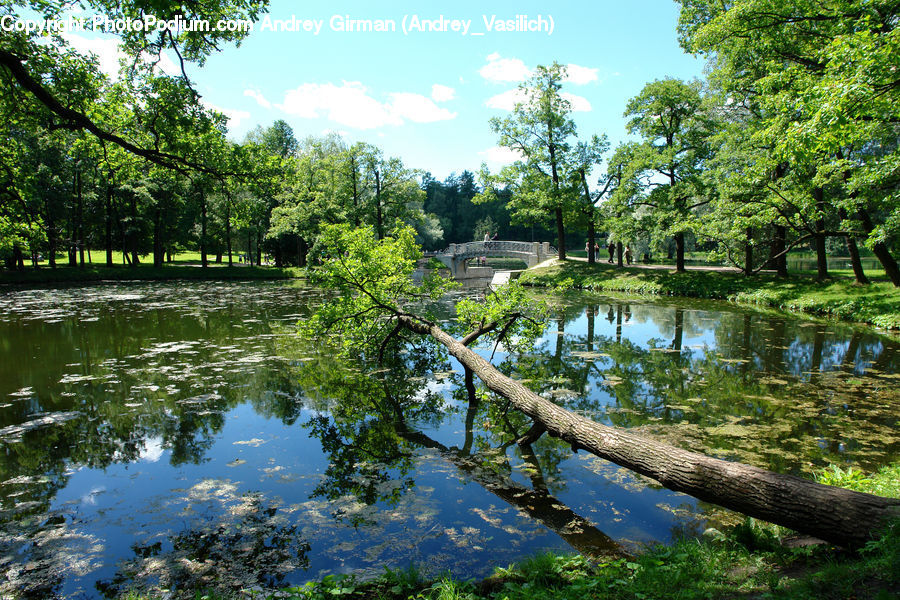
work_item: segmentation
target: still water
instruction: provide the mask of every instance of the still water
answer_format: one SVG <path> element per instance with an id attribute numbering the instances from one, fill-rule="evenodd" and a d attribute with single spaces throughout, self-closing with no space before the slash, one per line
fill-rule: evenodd
<path id="1" fill-rule="evenodd" d="M 436 348 L 412 345 L 382 367 L 345 364 L 323 355 L 295 334 L 295 325 L 323 296 L 300 284 L 179 282 L 0 291 L 0 597 L 104 597 L 135 587 L 183 590 L 198 586 L 229 588 L 296 584 L 331 573 L 373 574 L 414 564 L 425 571 L 473 578 L 542 550 L 612 554 L 697 533 L 729 517 L 713 507 L 669 491 L 602 460 L 569 449 L 546 436 L 525 450 L 512 443 L 530 424 L 484 391 L 466 387 L 459 365 Z M 532 353 L 512 358 L 497 350 L 494 363 L 538 392 L 604 423 L 637 429 L 697 451 L 807 476 L 830 463 L 874 469 L 900 455 L 900 350 L 898 342 L 865 329 L 737 309 L 723 303 L 670 302 L 580 295 L 552 299 L 552 319 Z"/>

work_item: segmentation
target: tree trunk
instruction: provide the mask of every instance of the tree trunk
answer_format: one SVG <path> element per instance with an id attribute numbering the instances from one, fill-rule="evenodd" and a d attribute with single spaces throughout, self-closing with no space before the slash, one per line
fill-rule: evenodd
<path id="1" fill-rule="evenodd" d="M 594 250 L 596 241 L 596 235 L 594 219 L 594 208 L 584 169 L 580 169 L 580 175 L 585 196 L 586 208 L 588 212 L 588 237 L 587 241 L 588 255 L 588 264 L 594 264 L 596 259 Z"/>
<path id="2" fill-rule="evenodd" d="M 74 204 L 68 212 L 68 221 L 69 225 L 67 251 L 69 266 L 77 266 L 77 218 L 78 214 L 77 205 L 78 174 L 77 169 L 73 172 L 72 188 L 74 201 Z"/>
<path id="3" fill-rule="evenodd" d="M 131 208 L 130 238 L 131 254 L 131 266 L 136 268 L 139 264 L 138 245 L 137 213 L 137 201 L 134 193 L 132 193 L 130 206 Z"/>
<path id="4" fill-rule="evenodd" d="M 770 251 L 770 257 L 767 266 L 770 269 L 774 269 L 779 277 L 788 277 L 786 255 L 783 254 L 786 248 L 786 228 L 782 225 L 774 225 L 773 239 Z"/>
<path id="5" fill-rule="evenodd" d="M 225 221 L 226 239 L 226 247 L 228 259 L 228 266 L 233 267 L 232 247 L 231 230 L 231 222 L 230 203 L 226 201 Z"/>
<path id="6" fill-rule="evenodd" d="M 205 191 L 201 188 L 199 188 L 201 208 L 201 234 L 200 241 L 201 263 L 202 268 L 208 267 L 207 227 L 207 205 Z"/>
<path id="7" fill-rule="evenodd" d="M 558 242 L 558 256 L 559 260 L 566 260 L 565 238 L 565 234 L 563 218 L 563 213 L 561 208 L 556 208 L 554 212 L 555 216 Z"/>
<path id="8" fill-rule="evenodd" d="M 52 268 L 56 268 L 56 251 L 57 247 L 56 242 L 56 226 L 50 209 L 48 206 L 46 221 L 47 225 L 46 229 L 47 233 L 48 251 L 48 256 L 49 266 Z"/>
<path id="9" fill-rule="evenodd" d="M 748 465 L 730 462 L 687 451 L 628 431 L 606 426 L 566 410 L 530 391 L 521 384 L 502 374 L 483 358 L 436 326 L 404 315 L 399 317 L 402 325 L 413 331 L 433 337 L 466 367 L 470 369 L 493 391 L 508 399 L 513 406 L 531 418 L 551 435 L 569 443 L 574 451 L 581 449 L 653 479 L 670 489 L 761 519 L 782 525 L 836 544 L 856 547 L 863 544 L 892 517 L 900 516 L 900 499 L 890 499 L 820 484 L 791 475 L 783 475 Z"/>
<path id="10" fill-rule="evenodd" d="M 623 244 L 620 242 L 616 242 L 617 263 L 618 267 L 623 267 Z"/>
<path id="11" fill-rule="evenodd" d="M 679 232 L 674 235 L 674 237 L 676 248 L 676 272 L 685 272 L 685 249 L 684 232 Z"/>
<path id="12" fill-rule="evenodd" d="M 859 252 L 855 237 L 849 232 L 845 239 L 846 246 L 850 257 L 852 269 L 855 277 L 856 283 L 860 285 L 867 285 L 870 283 L 863 270 Z M 839 218 L 843 221 L 848 220 L 848 214 L 842 206 L 839 210 Z"/>
<path id="13" fill-rule="evenodd" d="M 551 175 L 554 193 L 554 202 L 555 206 L 554 211 L 557 231 L 558 247 L 558 260 L 566 260 L 565 234 L 559 186 L 559 179 L 556 154 L 556 144 L 553 135 L 553 126 L 548 118 L 547 127 L 547 145 L 549 154 L 551 169 Z"/>
<path id="14" fill-rule="evenodd" d="M 107 182 L 105 210 L 105 229 L 104 240 L 106 259 L 106 267 L 113 267 L 113 252 L 112 229 L 112 196 L 113 194 L 111 182 Z"/>
<path id="15" fill-rule="evenodd" d="M 884 242 L 878 242 L 872 247 L 873 252 L 881 263 L 887 275 L 895 287 L 900 287 L 900 268 Z M 857 212 L 862 224 L 864 230 L 868 235 L 874 230 L 874 226 L 866 208 L 860 207 Z"/>
<path id="16" fill-rule="evenodd" d="M 155 268 L 161 268 L 163 265 L 163 255 L 162 232 L 161 233 L 162 222 L 161 209 L 157 206 L 154 211 L 153 251 L 153 263 Z"/>
<path id="17" fill-rule="evenodd" d="M 307 259 L 309 248 L 309 246 L 305 239 L 300 238 L 298 244 L 298 266 L 303 267 L 307 266 Z"/>
<path id="18" fill-rule="evenodd" d="M 81 171 L 76 171 L 77 177 L 77 196 L 76 237 L 76 244 L 79 255 L 79 265 L 84 268 L 85 261 L 84 218 L 82 184 L 83 186 Z"/>
<path id="19" fill-rule="evenodd" d="M 13 246 L 13 269 L 19 271 L 24 271 L 24 255 L 20 246 L 17 241 Z"/>
<path id="20" fill-rule="evenodd" d="M 817 260 L 817 280 L 822 281 L 829 279 L 827 264 L 827 258 L 824 213 L 824 190 L 820 187 L 813 189 L 813 194 L 816 204 L 817 209 L 820 214 L 820 218 L 815 221 L 816 232 L 814 237 Z"/>
<path id="21" fill-rule="evenodd" d="M 69 266 L 73 267 L 78 265 L 78 252 L 76 246 L 78 238 L 78 224 L 76 220 L 78 217 L 78 202 L 76 198 L 74 205 L 70 209 L 66 211 L 69 223 L 69 234 L 67 240 L 66 252 L 69 257 Z M 72 195 L 77 198 L 78 194 L 78 171 L 76 170 L 72 175 Z"/>
<path id="22" fill-rule="evenodd" d="M 751 276 L 753 273 L 753 247 L 752 240 L 753 231 L 752 227 L 747 227 L 745 233 L 745 253 L 744 276 Z"/>

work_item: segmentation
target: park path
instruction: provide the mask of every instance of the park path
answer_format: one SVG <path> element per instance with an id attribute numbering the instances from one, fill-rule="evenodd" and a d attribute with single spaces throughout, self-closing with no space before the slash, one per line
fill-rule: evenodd
<path id="1" fill-rule="evenodd" d="M 706 271 L 726 273 L 741 273 L 742 270 L 734 267 L 722 266 L 690 266 L 686 265 L 685 269 L 689 271 Z M 672 265 L 631 263 L 633 264 L 622 267 L 626 269 L 663 270 L 674 271 L 676 266 Z M 559 258 L 552 258 L 536 266 L 536 268 L 549 266 L 558 262 Z M 568 256 L 566 260 L 587 262 L 587 257 Z M 598 260 L 597 263 L 610 264 L 607 260 Z M 614 267 L 616 263 L 612 263 Z"/>

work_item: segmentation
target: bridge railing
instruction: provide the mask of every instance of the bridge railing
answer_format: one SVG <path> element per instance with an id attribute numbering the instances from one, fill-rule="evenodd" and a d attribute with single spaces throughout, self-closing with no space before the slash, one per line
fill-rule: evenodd
<path id="1" fill-rule="evenodd" d="M 545 242 L 498 241 L 497 239 L 490 241 L 470 242 L 459 244 L 451 244 L 448 248 L 444 250 L 443 254 L 460 255 L 472 255 L 489 254 L 495 252 L 513 252 L 527 254 L 549 254 L 549 244 Z"/>

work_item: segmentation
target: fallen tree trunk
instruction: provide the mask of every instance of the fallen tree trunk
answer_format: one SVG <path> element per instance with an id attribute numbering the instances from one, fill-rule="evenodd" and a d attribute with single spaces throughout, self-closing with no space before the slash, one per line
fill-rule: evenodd
<path id="1" fill-rule="evenodd" d="M 402 315 L 399 322 L 411 331 L 431 336 L 446 347 L 452 355 L 473 372 L 493 391 L 508 399 L 513 406 L 530 417 L 550 434 L 569 443 L 574 451 L 581 449 L 653 479 L 666 487 L 750 516 L 787 527 L 842 546 L 860 547 L 893 517 L 900 517 L 900 499 L 891 499 L 820 484 L 796 476 L 779 474 L 752 466 L 713 458 L 592 421 L 560 407 L 499 372 L 487 361 L 435 325 L 425 323 L 410 316 Z"/>

